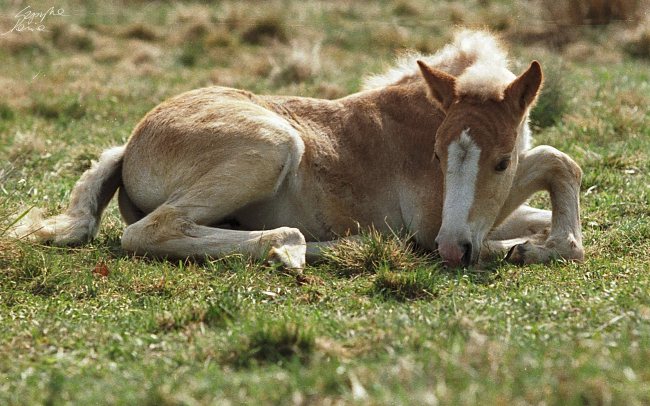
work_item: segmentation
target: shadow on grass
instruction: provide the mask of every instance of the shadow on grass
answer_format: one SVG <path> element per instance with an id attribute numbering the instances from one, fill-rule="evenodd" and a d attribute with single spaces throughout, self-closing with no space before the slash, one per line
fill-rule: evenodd
<path id="1" fill-rule="evenodd" d="M 224 361 L 238 368 L 246 368 L 262 364 L 273 364 L 284 365 L 296 362 L 307 363 L 315 351 L 316 347 L 315 335 L 312 329 L 303 323 L 284 319 L 265 320 L 252 324 L 239 341 L 235 343 L 225 357 Z"/>
<path id="2" fill-rule="evenodd" d="M 447 289 L 451 285 L 456 285 L 461 281 L 475 285 L 486 285 L 493 282 L 497 273 L 492 270 L 460 269 L 448 269 L 435 264 L 434 266 L 424 267 L 408 270 L 395 271 L 385 268 L 379 270 L 375 276 L 368 294 L 380 297 L 386 300 L 406 301 L 417 300 L 432 300 L 440 297 L 441 289 Z"/>

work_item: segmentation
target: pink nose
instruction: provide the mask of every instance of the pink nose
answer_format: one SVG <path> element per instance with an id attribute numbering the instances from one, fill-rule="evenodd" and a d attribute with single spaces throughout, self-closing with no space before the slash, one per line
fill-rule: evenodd
<path id="1" fill-rule="evenodd" d="M 472 257 L 472 244 L 467 241 L 462 241 L 458 243 L 450 243 L 444 242 L 438 245 L 438 252 L 446 266 L 454 268 L 464 266 L 466 267 L 470 265 Z"/>

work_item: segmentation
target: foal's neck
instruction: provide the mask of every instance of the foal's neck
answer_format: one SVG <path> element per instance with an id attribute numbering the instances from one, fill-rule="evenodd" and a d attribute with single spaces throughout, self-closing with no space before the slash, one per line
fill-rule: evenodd
<path id="1" fill-rule="evenodd" d="M 418 75 L 405 78 L 396 84 L 378 90 L 377 105 L 383 117 L 389 118 L 403 125 L 410 131 L 424 131 L 431 135 L 432 140 L 438 127 L 444 118 L 444 114 L 440 108 L 431 100 L 427 93 L 427 89 L 424 80 Z"/>
<path id="2" fill-rule="evenodd" d="M 424 80 L 418 75 L 404 79 L 399 83 L 376 90 L 372 95 L 375 105 L 384 125 L 382 129 L 385 137 L 392 138 L 399 144 L 425 150 L 432 149 L 435 142 L 435 135 L 437 130 L 444 118 L 444 112 L 429 98 Z"/>
<path id="3" fill-rule="evenodd" d="M 418 75 L 404 80 L 396 84 L 360 93 L 345 99 L 344 106 L 349 112 L 350 121 L 347 127 L 346 138 L 355 139 L 371 148 L 381 148 L 381 154 L 386 154 L 394 166 L 401 167 L 407 165 L 412 169 L 428 167 L 434 154 L 435 136 L 437 130 L 444 118 L 444 113 L 428 96 L 425 82 Z"/>

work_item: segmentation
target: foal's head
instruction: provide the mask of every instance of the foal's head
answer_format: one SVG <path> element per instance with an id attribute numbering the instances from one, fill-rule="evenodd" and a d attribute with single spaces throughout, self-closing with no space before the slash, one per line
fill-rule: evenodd
<path id="1" fill-rule="evenodd" d="M 450 266 L 467 266 L 477 261 L 484 238 L 493 226 L 510 192 L 518 162 L 518 138 L 524 130 L 528 111 L 537 96 L 542 80 L 541 66 L 535 60 L 525 72 L 505 85 L 487 84 L 488 89 L 493 85 L 492 93 L 479 89 L 475 94 L 468 88 L 459 93 L 457 78 L 432 68 L 418 60 L 423 77 L 428 85 L 430 96 L 439 103 L 446 115 L 436 134 L 435 154 L 444 175 L 444 197 L 441 228 L 436 239 L 440 256 Z"/>

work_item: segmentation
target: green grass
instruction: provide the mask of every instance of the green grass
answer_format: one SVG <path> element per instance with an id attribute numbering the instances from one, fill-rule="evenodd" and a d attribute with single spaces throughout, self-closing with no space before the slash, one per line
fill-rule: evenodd
<path id="1" fill-rule="evenodd" d="M 499 29 L 511 47 L 518 74 L 533 59 L 539 59 L 547 74 L 546 88 L 534 117 L 536 144 L 550 144 L 572 155 L 584 170 L 580 204 L 587 260 L 582 264 L 559 263 L 521 267 L 496 262 L 486 270 L 444 270 L 432 258 L 414 250 L 404 235 L 380 235 L 372 231 L 332 251 L 323 262 L 296 276 L 239 256 L 196 262 L 171 262 L 132 257 L 120 248 L 122 226 L 115 202 L 108 207 L 98 239 L 80 248 L 57 248 L 0 238 L 0 404 L 480 404 L 650 404 L 650 71 L 646 58 L 635 59 L 611 38 L 625 38 L 634 26 L 584 27 L 564 49 L 548 48 L 555 26 L 528 27 L 545 20 L 543 10 L 508 2 L 437 2 L 410 0 L 397 2 L 272 2 L 268 13 L 251 3 L 225 2 L 213 6 L 189 2 L 135 3 L 69 2 L 70 17 L 46 20 L 51 33 L 0 36 L 0 96 L 0 235 L 27 207 L 40 206 L 53 213 L 63 210 L 73 184 L 103 148 L 123 143 L 140 118 L 164 98 L 202 85 L 223 84 L 258 92 L 324 97 L 356 91 L 364 73 L 376 73 L 388 65 L 400 47 L 434 50 L 449 39 L 452 20 Z M 8 20 L 0 20 L 4 33 L 17 10 L 2 2 Z M 292 59 L 294 45 L 308 51 L 302 59 Z M 548 206 L 548 198 L 541 194 L 532 199 L 535 205 Z"/>

